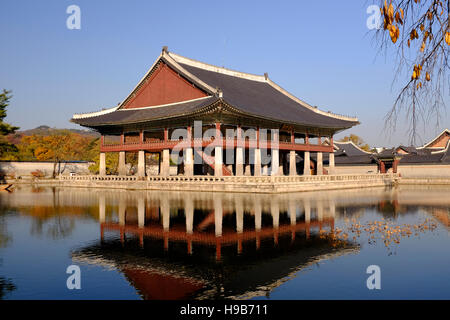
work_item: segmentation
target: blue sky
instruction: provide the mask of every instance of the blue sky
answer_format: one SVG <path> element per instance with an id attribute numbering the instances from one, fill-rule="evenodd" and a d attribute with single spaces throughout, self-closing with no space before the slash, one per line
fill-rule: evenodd
<path id="1" fill-rule="evenodd" d="M 394 74 L 393 58 L 388 55 L 378 55 L 372 32 L 366 26 L 368 1 L 178 1 L 137 1 L 66 0 L 44 1 L 3 0 L 0 5 L 0 34 L 2 45 L 0 52 L 0 88 L 12 90 L 14 95 L 8 113 L 7 121 L 26 129 L 45 124 L 54 127 L 79 128 L 68 122 L 73 113 L 90 112 L 116 105 L 130 92 L 152 64 L 165 44 L 170 51 L 205 62 L 256 74 L 269 73 L 270 78 L 301 99 L 326 111 L 359 117 L 361 125 L 344 132 L 357 134 L 373 146 L 408 144 L 406 119 L 402 116 L 395 136 L 389 138 L 383 131 L 383 117 L 392 105 L 398 84 L 392 85 Z M 81 30 L 66 29 L 66 8 L 73 3 L 81 8 Z M 429 126 L 420 130 L 422 140 L 426 141 L 450 125 L 448 111 L 441 120 L 441 127 Z M 444 99 L 450 100 L 447 92 Z"/>

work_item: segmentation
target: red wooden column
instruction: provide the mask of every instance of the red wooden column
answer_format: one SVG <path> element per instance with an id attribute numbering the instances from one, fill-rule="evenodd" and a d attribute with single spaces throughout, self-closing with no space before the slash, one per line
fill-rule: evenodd
<path id="1" fill-rule="evenodd" d="M 393 173 L 397 173 L 398 169 L 398 167 L 399 159 L 394 159 L 393 164 Z"/>
<path id="2" fill-rule="evenodd" d="M 385 165 L 384 161 L 380 161 L 380 173 L 382 174 L 386 173 Z"/>

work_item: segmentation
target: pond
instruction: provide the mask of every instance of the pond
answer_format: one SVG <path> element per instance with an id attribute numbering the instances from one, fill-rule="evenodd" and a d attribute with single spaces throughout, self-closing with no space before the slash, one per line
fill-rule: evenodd
<path id="1" fill-rule="evenodd" d="M 406 187 L 310 192 L 273 195 L 225 193 L 136 191 L 50 187 L 17 186 L 12 192 L 0 192 L 0 299 L 271 299 L 450 299 L 450 187 Z M 78 283 L 80 287 L 74 289 L 68 283 Z M 79 266 L 74 271 L 69 266 Z"/>

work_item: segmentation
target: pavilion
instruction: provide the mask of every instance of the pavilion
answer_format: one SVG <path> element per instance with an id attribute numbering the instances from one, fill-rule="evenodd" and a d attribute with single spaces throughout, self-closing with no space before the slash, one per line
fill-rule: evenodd
<path id="1" fill-rule="evenodd" d="M 169 176 L 171 153 L 181 154 L 177 173 L 187 176 L 211 174 L 217 176 L 304 175 L 319 174 L 334 174 L 333 135 L 358 124 L 358 119 L 322 111 L 296 98 L 271 80 L 266 72 L 263 76 L 244 73 L 196 61 L 170 52 L 165 46 L 160 55 L 136 87 L 118 106 L 97 112 L 74 115 L 71 121 L 101 133 L 100 162 L 100 175 L 106 175 L 105 152 L 119 152 L 118 175 L 126 175 L 125 152 L 138 152 L 138 177 L 146 176 L 146 158 L 149 153 L 159 154 L 159 176 Z M 329 171 L 323 171 L 323 156 L 324 152 L 329 160 Z M 324 144 L 322 139 L 330 139 L 331 145 Z"/>

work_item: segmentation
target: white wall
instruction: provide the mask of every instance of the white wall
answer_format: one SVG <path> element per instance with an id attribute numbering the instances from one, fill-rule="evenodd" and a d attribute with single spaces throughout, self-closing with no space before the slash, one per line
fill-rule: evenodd
<path id="1" fill-rule="evenodd" d="M 428 177 L 432 178 L 433 177 L 440 177 L 445 178 L 450 177 L 450 165 L 404 165 L 400 164 L 398 167 L 398 173 L 400 173 L 402 177 L 422 177 L 420 178 Z"/>
<path id="2" fill-rule="evenodd" d="M 335 168 L 335 174 L 371 174 L 371 173 L 375 174 L 378 172 L 378 168 L 376 164 L 372 164 L 374 165 L 356 165 L 352 166 L 344 165 L 346 166 L 340 165 L 336 165 Z M 326 170 L 329 170 L 328 166 L 325 166 Z"/>
<path id="3" fill-rule="evenodd" d="M 8 175 L 14 174 L 16 178 L 21 177 L 28 177 L 32 176 L 31 172 L 38 170 L 42 171 L 45 175 L 45 177 L 51 177 L 53 172 L 54 164 L 53 162 L 11 162 L 0 162 L 0 173 Z M 70 172 L 74 172 L 78 174 L 90 174 L 88 167 L 95 163 L 91 162 L 82 163 L 70 162 L 66 163 L 61 163 L 60 166 L 61 174 L 65 175 L 69 175 Z M 57 166 L 58 169 L 58 163 Z"/>

